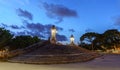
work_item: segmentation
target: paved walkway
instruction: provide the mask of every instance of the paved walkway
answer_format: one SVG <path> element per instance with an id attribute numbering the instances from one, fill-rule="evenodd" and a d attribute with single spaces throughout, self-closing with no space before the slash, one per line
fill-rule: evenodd
<path id="1" fill-rule="evenodd" d="M 104 56 L 97 58 L 94 60 L 87 62 L 81 63 L 77 63 L 65 64 L 61 64 L 47 65 L 39 65 L 25 64 L 14 63 L 0 62 L 0 70 L 120 70 L 120 55 L 104 55 Z"/>

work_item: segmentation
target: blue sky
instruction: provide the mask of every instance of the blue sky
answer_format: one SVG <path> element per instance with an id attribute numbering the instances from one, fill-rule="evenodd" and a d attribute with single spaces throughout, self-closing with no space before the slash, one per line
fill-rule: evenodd
<path id="1" fill-rule="evenodd" d="M 49 35 L 50 31 L 46 29 L 49 29 L 51 25 L 56 25 L 56 26 L 58 29 L 58 37 L 60 41 L 65 41 L 69 42 L 69 38 L 71 34 L 73 34 L 75 38 L 75 42 L 77 43 L 78 42 L 81 35 L 87 32 L 92 32 L 103 33 L 105 30 L 110 29 L 116 29 L 120 30 L 120 0 L 0 0 L 0 25 L 1 27 L 5 27 L 6 29 L 10 29 L 12 33 L 13 33 L 16 35 L 36 35 L 43 38 L 47 38 L 51 35 Z"/>

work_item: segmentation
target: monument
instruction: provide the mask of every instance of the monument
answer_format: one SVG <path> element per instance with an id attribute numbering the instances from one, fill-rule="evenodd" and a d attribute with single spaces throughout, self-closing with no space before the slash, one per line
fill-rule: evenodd
<path id="1" fill-rule="evenodd" d="M 74 42 L 74 37 L 75 36 L 71 35 L 70 40 L 70 45 L 75 45 Z"/>
<path id="2" fill-rule="evenodd" d="M 55 25 L 53 25 L 51 29 L 51 36 L 50 41 L 52 44 L 56 44 L 56 35 L 57 31 Z"/>

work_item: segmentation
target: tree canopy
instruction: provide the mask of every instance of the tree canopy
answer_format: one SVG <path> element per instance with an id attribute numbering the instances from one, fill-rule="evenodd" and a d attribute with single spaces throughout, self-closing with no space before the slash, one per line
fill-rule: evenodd
<path id="1" fill-rule="evenodd" d="M 36 36 L 32 36 L 34 37 L 26 35 L 24 37 L 23 35 L 17 36 L 12 35 L 9 30 L 7 30 L 4 28 L 0 28 L 0 50 L 3 49 L 7 48 L 6 47 L 10 49 L 8 50 L 16 50 L 14 49 L 24 48 L 31 45 L 40 41 L 40 39 Z"/>
<path id="2" fill-rule="evenodd" d="M 118 47 L 120 47 L 120 32 L 116 29 L 113 29 L 105 31 L 103 34 L 93 33 L 95 32 L 90 32 L 83 34 L 80 38 L 81 44 L 85 44 L 81 47 L 86 47 L 84 48 L 92 50 L 103 49 L 101 50 L 105 49 L 103 50 L 109 49 L 113 49 L 114 47 L 114 49 Z"/>
<path id="3" fill-rule="evenodd" d="M 0 49 L 2 49 L 6 46 L 7 46 L 10 41 L 11 40 L 13 36 L 10 32 L 10 31 L 3 28 L 0 28 Z"/>
<path id="4" fill-rule="evenodd" d="M 37 36 L 31 37 L 33 36 L 24 36 L 20 35 L 22 36 L 17 36 L 11 40 L 10 46 L 10 50 L 19 49 L 27 47 L 31 45 L 40 41 L 40 40 Z"/>
<path id="5" fill-rule="evenodd" d="M 98 33 L 93 32 L 89 32 L 84 34 L 80 37 L 81 44 L 82 43 L 86 44 L 90 44 L 92 45 L 88 47 L 88 48 L 92 50 L 94 49 L 94 48 L 93 44 L 94 46 L 93 41 L 97 38 L 98 34 Z M 86 48 L 87 48 L 87 47 L 86 47 Z"/>

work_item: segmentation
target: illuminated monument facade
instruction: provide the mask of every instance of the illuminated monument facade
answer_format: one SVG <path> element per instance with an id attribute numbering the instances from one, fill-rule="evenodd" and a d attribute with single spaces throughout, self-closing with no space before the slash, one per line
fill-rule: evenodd
<path id="1" fill-rule="evenodd" d="M 50 41 L 52 44 L 56 44 L 56 35 L 57 31 L 55 26 L 53 25 L 51 29 L 51 36 Z"/>
<path id="2" fill-rule="evenodd" d="M 75 45 L 74 42 L 74 37 L 75 36 L 71 35 L 70 40 L 70 45 Z"/>

